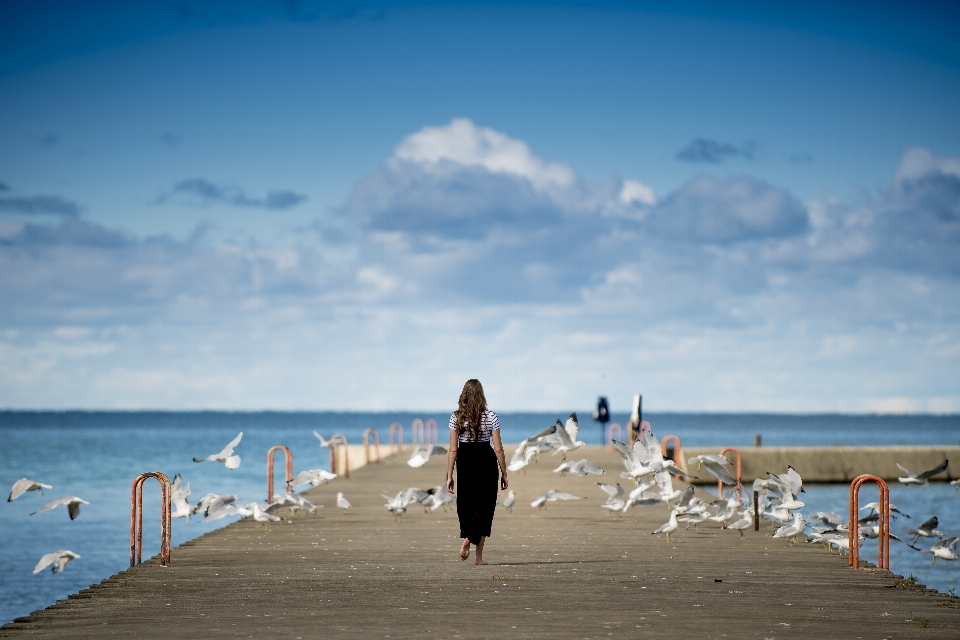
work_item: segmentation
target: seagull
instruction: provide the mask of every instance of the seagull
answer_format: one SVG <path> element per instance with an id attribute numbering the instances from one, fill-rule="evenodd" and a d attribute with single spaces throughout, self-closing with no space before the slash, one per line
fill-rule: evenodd
<path id="1" fill-rule="evenodd" d="M 518 446 L 514 452 L 508 465 L 508 471 L 517 471 L 523 468 L 536 458 L 540 452 L 540 445 L 545 443 L 541 440 L 555 434 L 556 426 L 550 426 L 532 437 L 524 439 Z"/>
<path id="2" fill-rule="evenodd" d="M 76 496 L 66 496 L 51 501 L 46 504 L 36 511 L 30 514 L 31 515 L 51 510 L 61 505 L 67 506 L 70 519 L 74 520 L 80 515 L 80 504 L 90 504 L 90 503 Z"/>
<path id="3" fill-rule="evenodd" d="M 443 455 L 447 453 L 447 449 L 437 443 L 429 446 L 420 446 L 415 449 L 407 463 L 411 467 L 417 468 L 423 466 L 433 456 Z"/>
<path id="4" fill-rule="evenodd" d="M 795 540 L 805 529 L 807 524 L 802 514 L 796 512 L 793 517 L 793 523 L 779 527 L 775 532 L 772 537 L 777 538 L 789 538 Z"/>
<path id="5" fill-rule="evenodd" d="M 19 497 L 27 491 L 38 491 L 39 495 L 43 495 L 43 489 L 51 489 L 53 486 L 30 480 L 26 478 L 21 478 L 15 482 L 9 495 L 7 501 L 11 502 Z"/>
<path id="6" fill-rule="evenodd" d="M 514 490 L 509 490 L 507 495 L 503 502 L 504 508 L 512 512 L 512 509 L 516 502 L 516 498 Z"/>
<path id="7" fill-rule="evenodd" d="M 908 530 L 907 535 L 912 536 L 914 544 L 919 537 L 937 537 L 942 539 L 945 535 L 935 528 L 938 526 L 938 519 L 936 515 L 922 523 L 915 529 Z"/>
<path id="8" fill-rule="evenodd" d="M 897 465 L 908 477 L 898 477 L 899 482 L 906 484 L 927 484 L 932 476 L 940 474 L 948 468 L 948 461 L 946 458 L 942 463 L 930 469 L 919 474 L 915 474 L 898 463 Z"/>
<path id="9" fill-rule="evenodd" d="M 666 534 L 668 543 L 670 533 L 675 532 L 678 528 L 677 514 L 675 510 L 671 509 L 668 522 L 662 525 L 656 530 L 651 533 L 654 535 L 664 533 Z"/>
<path id="10" fill-rule="evenodd" d="M 546 507 L 546 502 L 550 502 L 560 500 L 569 500 L 582 499 L 582 497 L 562 492 L 556 489 L 550 489 L 544 494 L 538 497 L 531 503 L 531 507 L 542 508 Z"/>
<path id="11" fill-rule="evenodd" d="M 596 483 L 608 496 L 606 503 L 602 504 L 601 507 L 613 511 L 623 511 L 627 502 L 624 499 L 624 488 L 618 483 L 614 486 L 602 483 Z"/>
<path id="12" fill-rule="evenodd" d="M 420 503 L 434 511 L 438 508 L 442 507 L 446 510 L 445 506 L 457 500 L 454 495 L 447 491 L 446 485 L 439 485 L 427 491 L 427 496 L 419 501 Z"/>
<path id="13" fill-rule="evenodd" d="M 731 523 L 726 524 L 724 528 L 738 530 L 741 538 L 745 537 L 743 531 L 749 528 L 753 525 L 753 516 L 751 512 L 753 510 L 746 510 L 741 513 L 741 518 Z"/>
<path id="14" fill-rule="evenodd" d="M 703 468 L 712 475 L 719 479 L 723 483 L 729 485 L 735 485 L 736 481 L 726 467 L 730 463 L 723 455 L 699 455 L 688 459 L 687 464 L 689 470 L 695 463 L 698 469 Z"/>
<path id="15" fill-rule="evenodd" d="M 53 564 L 52 573 L 61 573 L 69 562 L 82 556 L 68 550 L 60 550 L 48 553 L 43 556 L 34 568 L 32 573 L 35 575 L 41 572 L 48 566 Z"/>
<path id="16" fill-rule="evenodd" d="M 225 508 L 232 505 L 239 497 L 235 495 L 221 495 L 209 493 L 202 497 L 194 508 L 194 513 L 203 513 L 207 520 L 217 519 L 235 512 L 236 511 L 229 511 L 213 518 L 213 515 L 221 511 Z"/>
<path id="17" fill-rule="evenodd" d="M 869 509 L 879 514 L 879 509 L 880 505 L 879 502 L 872 502 L 867 504 L 860 508 L 861 511 Z M 891 513 L 896 513 L 902 515 L 907 518 L 910 518 L 910 516 L 899 509 L 893 504 L 889 504 L 889 508 Z"/>
<path id="18" fill-rule="evenodd" d="M 843 516 L 832 512 L 816 512 L 809 515 L 811 522 L 818 522 L 824 526 L 828 526 L 832 531 L 837 529 L 845 523 Z"/>
<path id="19" fill-rule="evenodd" d="M 562 453 L 563 455 L 562 459 L 565 460 L 566 453 L 585 445 L 585 442 L 576 440 L 578 433 L 578 428 L 577 417 L 575 413 L 571 413 L 566 422 L 566 427 L 558 419 L 555 426 L 557 435 L 560 441 L 560 445 L 553 454 Z"/>
<path id="20" fill-rule="evenodd" d="M 309 500 L 299 494 L 293 493 L 288 493 L 284 495 L 275 494 L 266 510 L 271 513 L 284 507 L 288 507 L 291 513 L 301 509 L 306 509 L 310 514 L 315 514 L 318 507 Z"/>
<path id="21" fill-rule="evenodd" d="M 956 551 L 957 544 L 960 538 L 955 536 L 941 540 L 934 545 L 929 549 L 921 551 L 924 553 L 932 553 L 932 559 L 931 565 L 933 565 L 938 557 L 947 560 L 954 560 L 960 557 Z"/>
<path id="22" fill-rule="evenodd" d="M 343 492 L 337 492 L 337 506 L 340 508 L 345 510 L 350 508 L 351 506 L 350 502 L 345 498 Z"/>
<path id="23" fill-rule="evenodd" d="M 568 473 L 578 477 L 584 477 L 589 474 L 599 475 L 604 473 L 603 469 L 586 459 L 582 459 L 574 462 L 564 462 L 552 471 L 557 472 L 562 476 Z"/>
<path id="24" fill-rule="evenodd" d="M 951 486 L 955 486 L 959 491 L 960 489 L 960 478 L 948 482 Z"/>
<path id="25" fill-rule="evenodd" d="M 198 463 L 206 461 L 223 462 L 228 469 L 235 469 L 240 466 L 241 460 L 240 455 L 233 455 L 233 450 L 240 442 L 244 433 L 241 431 L 223 450 L 216 454 L 213 454 L 204 458 L 193 457 L 194 462 Z"/>
<path id="26" fill-rule="evenodd" d="M 172 504 L 175 508 L 171 515 L 174 518 L 186 518 L 187 524 L 190 522 L 190 518 L 196 511 L 196 507 L 187 502 L 191 492 L 188 480 L 186 487 L 182 486 L 181 474 L 177 474 L 172 482 L 170 498 Z"/>
<path id="27" fill-rule="evenodd" d="M 255 521 L 263 523 L 276 522 L 282 521 L 282 518 L 281 518 L 261 509 L 259 502 L 251 502 L 246 507 L 252 511 L 252 515 Z"/>
<path id="28" fill-rule="evenodd" d="M 337 475 L 322 469 L 315 469 L 313 470 L 303 470 L 299 472 L 291 482 L 291 487 L 298 487 L 305 484 L 309 484 L 315 487 L 324 484 L 337 477 Z"/>
<path id="29" fill-rule="evenodd" d="M 327 440 L 322 437 L 316 430 L 313 430 L 313 434 L 319 441 L 321 448 L 330 448 L 331 444 L 332 444 L 332 440 Z"/>

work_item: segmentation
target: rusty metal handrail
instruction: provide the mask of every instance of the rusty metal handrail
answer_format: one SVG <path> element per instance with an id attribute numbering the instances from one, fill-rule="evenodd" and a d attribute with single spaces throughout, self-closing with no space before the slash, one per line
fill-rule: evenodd
<path id="1" fill-rule="evenodd" d="M 636 426 L 637 430 L 637 437 L 641 442 L 646 447 L 646 440 L 645 433 L 649 433 L 652 432 L 652 427 L 648 421 L 642 421 Z M 629 444 L 633 447 L 633 441 Z M 631 439 L 632 441 L 632 434 Z"/>
<path id="2" fill-rule="evenodd" d="M 742 504 L 742 486 L 741 482 L 742 478 L 742 456 L 738 449 L 733 447 L 725 447 L 720 452 L 720 456 L 725 456 L 726 453 L 731 451 L 736 454 L 736 460 L 737 464 L 736 469 L 736 486 L 738 498 L 738 502 Z M 722 481 L 718 480 L 718 498 L 723 498 L 723 485 Z"/>
<path id="3" fill-rule="evenodd" d="M 890 508 L 888 486 L 884 480 L 877 476 L 868 474 L 863 474 L 854 479 L 850 486 L 850 511 L 848 527 L 849 533 L 849 544 L 848 565 L 859 569 L 859 491 L 862 484 L 866 482 L 875 482 L 878 486 L 880 495 L 879 503 L 878 548 L 878 568 L 889 569 Z"/>
<path id="4" fill-rule="evenodd" d="M 276 445 L 269 449 L 267 456 L 267 504 L 271 503 L 273 499 L 274 479 L 274 466 L 275 452 L 279 450 L 284 451 L 286 466 L 286 493 L 292 493 L 293 467 L 293 460 L 292 453 L 289 448 L 283 445 Z"/>
<path id="5" fill-rule="evenodd" d="M 340 434 L 336 434 L 330 438 L 331 464 L 331 472 L 349 479 L 350 475 L 349 462 L 349 447 L 346 436 Z M 344 469 L 342 474 L 340 473 L 337 452 L 342 445 L 343 451 Z"/>
<path id="6" fill-rule="evenodd" d="M 363 434 L 363 443 L 365 450 L 366 463 L 369 464 L 371 463 L 369 440 L 370 433 L 374 438 L 374 442 L 376 458 L 375 462 L 380 463 L 379 434 L 376 429 L 371 427 L 366 429 Z"/>
<path id="7" fill-rule="evenodd" d="M 670 441 L 674 442 L 674 461 L 678 467 L 685 467 L 681 453 L 681 445 L 679 437 L 672 435 L 666 435 L 661 441 L 661 451 L 665 460 L 667 457 L 667 442 Z"/>
<path id="8" fill-rule="evenodd" d="M 613 449 L 613 431 L 616 427 L 617 435 L 617 441 L 622 442 L 622 430 L 621 426 L 617 423 L 613 423 L 608 426 L 607 433 L 607 451 L 612 453 Z"/>
<path id="9" fill-rule="evenodd" d="M 133 482 L 131 490 L 131 528 L 130 551 L 130 566 L 132 567 L 141 562 L 142 542 L 142 487 L 144 482 L 151 477 L 157 479 L 161 487 L 161 535 L 160 558 L 161 566 L 166 566 L 170 563 L 171 531 L 171 507 L 170 503 L 172 487 L 168 476 L 160 472 L 148 472 L 139 475 Z"/>
<path id="10" fill-rule="evenodd" d="M 402 424 L 395 422 L 390 425 L 390 439 L 391 453 L 395 453 L 394 435 L 398 433 L 399 451 L 404 451 L 404 441 L 403 428 Z"/>
<path id="11" fill-rule="evenodd" d="M 418 417 L 411 422 L 411 444 L 425 444 L 424 422 Z"/>
<path id="12" fill-rule="evenodd" d="M 425 423 L 426 444 L 432 443 L 439 444 L 438 425 L 436 419 L 430 418 Z"/>

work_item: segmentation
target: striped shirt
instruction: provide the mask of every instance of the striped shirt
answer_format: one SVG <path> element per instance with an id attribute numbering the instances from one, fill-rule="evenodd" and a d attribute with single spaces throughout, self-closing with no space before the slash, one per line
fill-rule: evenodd
<path id="1" fill-rule="evenodd" d="M 489 410 L 485 410 L 480 431 L 478 435 L 477 442 L 489 442 L 493 431 L 499 431 L 500 429 L 498 414 Z M 465 427 L 459 434 L 458 442 L 471 442 L 470 437 L 470 432 L 466 424 Z M 452 430 L 457 431 L 456 418 L 456 412 L 450 416 L 449 427 Z"/>

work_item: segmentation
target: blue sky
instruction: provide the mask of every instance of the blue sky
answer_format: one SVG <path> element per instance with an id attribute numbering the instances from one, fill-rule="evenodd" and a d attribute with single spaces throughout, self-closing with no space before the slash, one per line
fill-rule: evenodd
<path id="1" fill-rule="evenodd" d="M 39 408 L 438 409 L 451 407 L 465 378 L 481 377 L 493 405 L 504 410 L 577 408 L 607 394 L 616 409 L 640 391 L 652 410 L 960 412 L 960 252 L 960 12 L 940 4 L 776 3 L 451 4 L 262 2 L 132 3 L 2 2 L 0 44 L 0 406 Z"/>

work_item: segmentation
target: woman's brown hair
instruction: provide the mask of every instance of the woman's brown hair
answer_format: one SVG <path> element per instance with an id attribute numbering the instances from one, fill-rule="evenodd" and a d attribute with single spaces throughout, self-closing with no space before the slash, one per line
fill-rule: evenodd
<path id="1" fill-rule="evenodd" d="M 455 423 L 459 435 L 468 432 L 470 441 L 477 441 L 481 430 L 484 413 L 487 407 L 482 386 L 478 379 L 470 379 L 465 383 L 459 399 L 459 405 L 455 415 Z"/>

